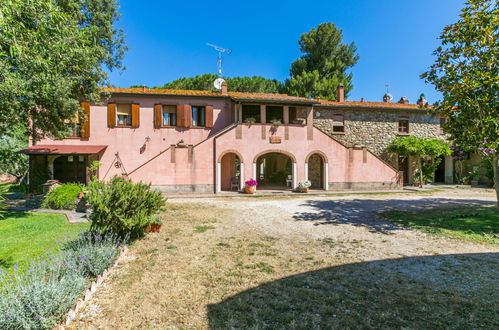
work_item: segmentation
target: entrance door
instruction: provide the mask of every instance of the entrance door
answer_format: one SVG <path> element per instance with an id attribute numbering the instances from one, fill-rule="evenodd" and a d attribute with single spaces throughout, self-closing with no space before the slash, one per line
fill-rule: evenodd
<path id="1" fill-rule="evenodd" d="M 445 181 L 445 158 L 443 157 L 439 157 L 434 161 L 440 161 L 434 175 L 434 182 L 437 183 L 444 183 Z"/>
<path id="2" fill-rule="evenodd" d="M 324 189 L 324 163 L 322 158 L 320 154 L 314 154 L 309 157 L 308 162 L 308 179 L 311 183 L 311 189 Z"/>
<path id="3" fill-rule="evenodd" d="M 86 184 L 86 172 L 88 157 L 85 155 L 71 155 L 69 156 L 60 156 L 54 160 L 54 179 L 58 180 L 63 183 L 77 183 Z"/>
<path id="4" fill-rule="evenodd" d="M 409 184 L 409 174 L 408 157 L 399 156 L 398 161 L 398 169 L 403 172 L 403 183 L 405 184 Z"/>

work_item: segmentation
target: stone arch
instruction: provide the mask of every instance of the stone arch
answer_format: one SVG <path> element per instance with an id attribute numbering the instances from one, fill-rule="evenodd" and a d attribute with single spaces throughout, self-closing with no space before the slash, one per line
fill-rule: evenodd
<path id="1" fill-rule="evenodd" d="M 296 163 L 296 157 L 292 154 L 286 151 L 278 149 L 270 149 L 259 153 L 253 158 L 253 163 L 256 163 L 259 157 L 260 157 L 268 153 L 279 153 L 283 154 L 287 156 L 291 159 L 293 163 Z"/>
<path id="2" fill-rule="evenodd" d="M 223 160 L 222 159 L 226 154 L 233 153 L 238 157 L 241 163 L 244 163 L 244 160 L 242 156 L 239 152 L 235 150 L 229 149 L 230 150 L 226 150 L 220 154 L 217 160 L 218 164 L 219 163 Z"/>
<path id="3" fill-rule="evenodd" d="M 322 160 L 324 163 L 328 163 L 328 159 L 325 153 L 319 150 L 314 150 L 307 155 L 305 159 L 305 163 L 308 163 L 309 161 L 309 159 L 312 155 L 317 154 L 320 156 L 321 156 Z"/>

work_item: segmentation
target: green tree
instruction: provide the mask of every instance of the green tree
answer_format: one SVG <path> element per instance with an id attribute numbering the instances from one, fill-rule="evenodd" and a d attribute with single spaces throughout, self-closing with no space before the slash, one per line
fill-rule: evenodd
<path id="1" fill-rule="evenodd" d="M 26 128 L 17 124 L 13 129 L 8 131 L 8 133 L 0 137 L 0 173 L 10 175 L 16 178 L 18 182 L 22 181 L 28 170 L 28 160 L 26 155 L 17 153 L 18 151 L 28 146 L 28 133 Z"/>
<path id="2" fill-rule="evenodd" d="M 304 97 L 318 97 L 332 100 L 336 99 L 336 89 L 339 84 L 345 85 L 345 97 L 352 88 L 352 74 L 346 71 L 356 64 L 359 58 L 356 53 L 357 49 L 354 43 L 348 45 L 342 43 L 342 31 L 333 24 L 329 22 L 320 24 L 307 33 L 302 34 L 299 41 L 300 49 L 303 55 L 292 63 L 290 71 L 290 77 L 286 82 L 286 86 L 289 94 Z"/>
<path id="3" fill-rule="evenodd" d="M 455 148 L 461 149 L 465 151 L 481 153 L 491 162 L 494 172 L 496 194 L 499 201 L 499 58 L 499 2 L 495 0 L 468 0 L 457 23 L 445 27 L 440 37 L 442 44 L 434 53 L 436 60 L 429 70 L 421 75 L 427 82 L 433 84 L 437 90 L 443 94 L 443 99 L 435 103 L 433 111 L 448 119 L 444 128 L 455 142 Z"/>
<path id="4" fill-rule="evenodd" d="M 227 82 L 229 91 L 236 92 L 270 93 L 278 93 L 283 92 L 284 87 L 279 81 L 272 79 L 268 79 L 258 76 L 251 77 L 240 77 L 224 78 Z M 173 89 L 202 90 L 215 91 L 213 83 L 218 77 L 216 74 L 205 74 L 201 75 L 197 75 L 194 77 L 186 77 L 177 79 L 158 88 Z M 134 85 L 133 87 L 143 87 Z"/>
<path id="5" fill-rule="evenodd" d="M 121 62 L 125 49 L 122 32 L 114 26 L 119 16 L 117 0 L 8 0 L 0 2 L 0 136 L 9 133 L 9 128 L 18 123 L 32 123 L 29 129 L 30 135 L 37 139 L 46 136 L 58 137 L 66 134 L 64 120 L 73 118 L 76 111 L 81 113 L 79 101 L 83 99 L 99 102 L 101 95 L 99 87 L 107 82 L 107 70 L 123 68 Z"/>
<path id="6" fill-rule="evenodd" d="M 433 173 L 424 173 L 424 168 L 434 172 L 439 163 L 435 160 L 438 157 L 451 154 L 452 152 L 449 146 L 445 141 L 435 138 L 422 138 L 414 136 L 408 136 L 406 137 L 398 137 L 391 142 L 387 147 L 387 152 L 397 153 L 398 155 L 406 157 L 411 156 L 415 158 L 415 160 L 418 165 L 417 173 L 420 182 L 424 182 L 423 174 L 433 176 Z M 423 161 L 427 163 L 423 166 Z"/>

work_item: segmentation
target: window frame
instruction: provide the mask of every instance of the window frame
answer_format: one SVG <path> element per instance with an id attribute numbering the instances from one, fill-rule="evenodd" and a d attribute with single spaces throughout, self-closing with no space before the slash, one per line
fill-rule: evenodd
<path id="1" fill-rule="evenodd" d="M 68 130 L 68 132 L 71 131 L 71 134 L 63 138 L 68 139 L 81 139 L 82 137 L 82 132 L 83 126 L 79 113 L 75 113 L 75 117 L 71 120 L 64 120 L 64 124 L 65 124 Z"/>
<path id="2" fill-rule="evenodd" d="M 129 128 L 133 127 L 132 124 L 132 104 L 134 103 L 128 103 L 122 102 L 124 103 L 115 103 L 116 105 L 116 123 L 115 127 L 125 128 Z M 121 106 L 126 105 L 127 105 L 130 107 L 129 111 L 130 111 L 128 116 L 127 114 L 127 122 L 129 117 L 129 123 L 131 124 L 120 124 L 119 116 L 120 116 L 119 112 L 119 108 L 120 104 Z"/>
<path id="3" fill-rule="evenodd" d="M 410 121 L 408 116 L 399 116 L 398 121 L 397 130 L 397 134 L 402 135 L 409 135 L 410 133 Z M 400 124 L 403 122 L 405 122 L 407 123 L 406 127 L 406 131 L 403 131 L 400 129 L 404 127 Z"/>
<path id="4" fill-rule="evenodd" d="M 341 113 L 334 113 L 332 116 L 333 123 L 332 124 L 332 133 L 335 134 L 345 134 L 345 115 Z M 341 120 L 338 120 L 338 122 L 341 122 L 341 125 L 335 125 L 336 119 L 341 116 Z M 339 128 L 340 126 L 342 129 L 337 131 L 335 128 Z"/>
<path id="5" fill-rule="evenodd" d="M 206 126 L 206 106 L 204 105 L 191 105 L 191 127 L 196 128 L 205 128 Z M 198 124 L 200 117 L 199 119 L 200 114 L 203 114 L 201 118 L 203 119 L 202 122 L 203 120 L 202 126 Z M 196 119 L 194 116 L 194 109 L 196 109 L 197 113 Z M 202 109 L 201 113 L 198 109 Z"/>
<path id="6" fill-rule="evenodd" d="M 175 104 L 161 104 L 161 127 L 167 127 L 165 128 L 172 127 L 178 127 L 177 109 L 177 105 Z M 175 125 L 165 125 L 164 122 L 164 116 L 165 112 L 164 111 L 166 107 L 170 107 L 174 108 L 175 121 Z M 170 121 L 171 123 L 171 120 Z"/>

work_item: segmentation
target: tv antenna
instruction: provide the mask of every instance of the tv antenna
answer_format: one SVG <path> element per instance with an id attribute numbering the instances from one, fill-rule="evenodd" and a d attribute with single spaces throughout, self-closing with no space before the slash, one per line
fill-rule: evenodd
<path id="1" fill-rule="evenodd" d="M 393 95 L 389 93 L 389 87 L 390 85 L 388 84 L 386 84 L 384 85 L 386 89 L 386 93 L 383 98 L 384 101 L 385 99 L 390 102 L 393 100 Z"/>
<path id="2" fill-rule="evenodd" d="M 205 44 L 215 49 L 218 53 L 217 65 L 218 69 L 218 75 L 221 79 L 223 73 L 222 66 L 222 53 L 232 54 L 232 50 L 221 47 L 208 43 Z"/>

